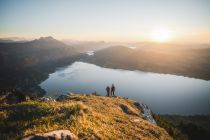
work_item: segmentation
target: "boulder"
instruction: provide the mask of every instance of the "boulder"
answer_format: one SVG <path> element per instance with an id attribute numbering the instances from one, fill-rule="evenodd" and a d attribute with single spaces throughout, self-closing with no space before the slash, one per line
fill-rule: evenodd
<path id="1" fill-rule="evenodd" d="M 56 102 L 56 100 L 51 97 L 43 97 L 38 100 L 43 101 L 50 101 L 48 102 L 52 101 L 50 102 Z"/>
<path id="2" fill-rule="evenodd" d="M 56 131 L 47 132 L 49 133 L 39 134 L 31 135 L 23 138 L 20 140 L 58 140 L 56 139 L 65 140 L 77 140 L 78 138 L 77 136 L 72 133 L 68 130 L 54 130 Z"/>

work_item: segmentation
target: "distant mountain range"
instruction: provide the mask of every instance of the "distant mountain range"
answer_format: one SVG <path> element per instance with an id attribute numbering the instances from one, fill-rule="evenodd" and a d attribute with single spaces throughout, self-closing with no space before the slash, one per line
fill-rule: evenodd
<path id="1" fill-rule="evenodd" d="M 180 75 L 197 78 L 208 80 L 210 80 L 210 48 L 193 49 L 189 48 L 181 49 L 176 49 L 178 50 L 168 48 L 164 49 L 163 48 L 159 49 L 133 49 L 123 46 L 114 46 L 95 52 L 94 56 L 88 58 L 88 62 L 96 64 L 105 67 L 122 69 L 135 70 L 139 70 L 149 72 Z"/>
<path id="2" fill-rule="evenodd" d="M 41 37 L 41 38 L 26 42 L 20 42 L 0 43 L 0 63 L 2 67 L 13 67 L 17 66 L 19 67 L 30 66 L 55 60 L 62 59 L 62 58 L 72 56 L 78 53 L 75 48 L 67 45 L 51 37 Z"/>
<path id="3" fill-rule="evenodd" d="M 26 42 L 31 40 L 32 39 L 28 39 L 17 37 L 9 37 L 7 38 L 0 38 L 0 42 L 2 43 L 6 43 L 17 42 Z"/>

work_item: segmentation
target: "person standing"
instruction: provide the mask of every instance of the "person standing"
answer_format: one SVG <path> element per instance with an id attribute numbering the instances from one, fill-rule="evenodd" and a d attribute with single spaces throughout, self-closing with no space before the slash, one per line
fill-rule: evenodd
<path id="1" fill-rule="evenodd" d="M 108 86 L 106 87 L 107 95 L 108 96 L 110 96 L 110 87 Z"/>
<path id="2" fill-rule="evenodd" d="M 111 96 L 115 96 L 115 88 L 114 84 L 112 84 L 111 89 Z"/>

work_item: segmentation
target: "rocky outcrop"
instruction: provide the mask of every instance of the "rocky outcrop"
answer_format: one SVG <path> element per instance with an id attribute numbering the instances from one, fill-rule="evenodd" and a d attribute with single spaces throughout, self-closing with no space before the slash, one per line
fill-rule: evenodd
<path id="1" fill-rule="evenodd" d="M 67 100 L 68 96 L 69 95 L 61 95 L 55 100 L 59 101 L 63 101 Z"/>
<path id="2" fill-rule="evenodd" d="M 134 104 L 138 107 L 142 108 L 143 113 L 139 115 L 151 123 L 156 125 L 156 122 L 152 115 L 151 111 L 148 106 L 142 103 L 135 102 Z"/>
<path id="3" fill-rule="evenodd" d="M 78 139 L 77 136 L 72 133 L 68 130 L 55 130 L 57 131 L 52 131 L 47 133 L 41 134 L 37 134 L 28 136 L 21 139 L 22 140 L 59 140 L 57 139 L 64 140 L 76 140 Z"/>
<path id="4" fill-rule="evenodd" d="M 68 97 L 72 95 L 74 95 L 74 93 L 70 92 L 66 94 L 63 94 L 57 97 L 56 101 L 63 101 L 68 100 Z"/>

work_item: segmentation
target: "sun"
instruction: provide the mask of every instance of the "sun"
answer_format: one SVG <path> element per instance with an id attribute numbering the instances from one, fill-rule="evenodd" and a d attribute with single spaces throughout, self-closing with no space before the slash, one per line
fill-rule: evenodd
<path id="1" fill-rule="evenodd" d="M 157 29 L 151 32 L 151 40 L 155 42 L 167 42 L 171 40 L 172 36 L 171 35 L 171 31 L 167 29 Z"/>

